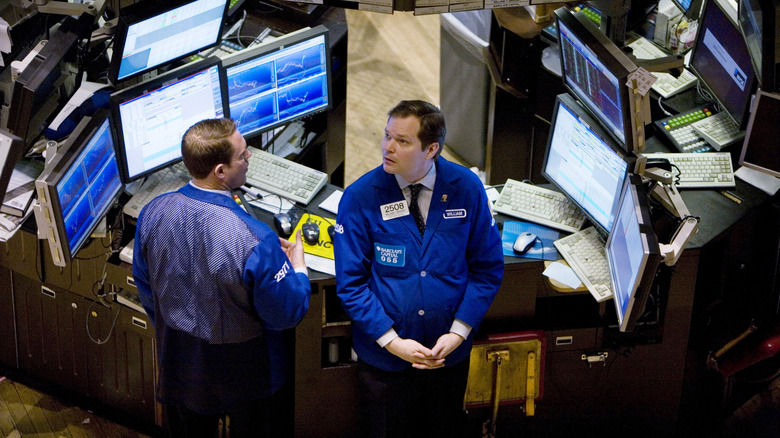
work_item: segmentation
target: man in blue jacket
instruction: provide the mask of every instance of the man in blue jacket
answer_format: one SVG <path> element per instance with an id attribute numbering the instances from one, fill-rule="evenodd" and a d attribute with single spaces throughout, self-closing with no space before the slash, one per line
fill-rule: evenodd
<path id="1" fill-rule="evenodd" d="M 230 191 L 244 185 L 250 154 L 243 137 L 231 119 L 210 119 L 196 123 L 185 134 L 182 141 L 182 158 L 193 179 L 178 191 L 159 196 L 145 206 L 138 218 L 134 250 L 133 273 L 143 306 L 155 327 L 159 374 L 156 391 L 157 400 L 166 405 L 168 430 L 173 437 L 214 437 L 220 416 L 229 415 L 232 437 L 275 437 L 274 395 L 284 383 L 287 360 L 281 330 L 294 327 L 302 320 L 309 306 L 310 288 L 301 243 L 293 244 L 280 238 L 267 226 L 253 218 L 232 199 Z"/>
<path id="2" fill-rule="evenodd" d="M 504 265 L 499 231 L 492 217 L 488 199 L 480 180 L 469 170 L 439 157 L 446 133 L 444 117 L 438 108 L 424 101 L 402 101 L 390 111 L 382 143 L 383 163 L 346 188 L 340 202 L 334 243 L 338 294 L 352 322 L 353 345 L 358 357 L 358 370 L 366 430 L 363 436 L 380 437 L 461 437 L 466 429 L 463 407 L 473 335 L 492 302 L 501 283 Z"/>

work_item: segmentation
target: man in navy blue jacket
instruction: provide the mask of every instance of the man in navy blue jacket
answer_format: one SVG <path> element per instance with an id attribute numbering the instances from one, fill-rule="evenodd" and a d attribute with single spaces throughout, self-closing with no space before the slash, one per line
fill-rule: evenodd
<path id="1" fill-rule="evenodd" d="M 308 311 L 310 288 L 301 243 L 294 244 L 279 238 L 269 227 L 253 218 L 232 199 L 230 191 L 244 184 L 251 152 L 231 119 L 210 119 L 196 123 L 185 134 L 182 141 L 182 158 L 193 179 L 178 191 L 159 196 L 144 207 L 138 219 L 134 251 L 133 273 L 143 306 L 155 327 L 159 370 L 156 397 L 167 409 L 167 421 L 170 435 L 177 437 L 213 437 L 220 417 L 226 414 L 231 418 L 231 437 L 274 437 L 273 396 L 284 383 L 287 360 L 281 330 L 296 326 Z"/>
<path id="2" fill-rule="evenodd" d="M 358 370 L 367 437 L 460 437 L 466 428 L 463 406 L 473 335 L 496 295 L 503 276 L 503 258 L 499 231 L 492 217 L 488 199 L 480 180 L 469 170 L 439 157 L 446 133 L 443 113 L 434 106 L 424 101 L 403 101 L 390 111 L 382 143 L 383 163 L 346 188 L 340 202 L 334 243 L 338 294 L 352 322 L 354 348 L 358 356 Z"/>

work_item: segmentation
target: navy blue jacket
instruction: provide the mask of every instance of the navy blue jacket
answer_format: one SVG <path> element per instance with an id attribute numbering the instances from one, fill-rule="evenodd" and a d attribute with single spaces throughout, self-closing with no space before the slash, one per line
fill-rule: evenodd
<path id="1" fill-rule="evenodd" d="M 440 336 L 449 332 L 453 319 L 459 319 L 472 327 L 472 333 L 444 362 L 453 365 L 468 357 L 474 333 L 491 304 L 500 286 L 504 267 L 500 233 L 492 217 L 488 199 L 481 181 L 469 170 L 438 157 L 435 184 L 423 239 L 420 234 L 411 215 L 383 221 L 381 206 L 405 200 L 394 175 L 386 173 L 381 166 L 369 172 L 347 188 L 340 200 L 334 244 L 338 295 L 353 324 L 354 348 L 360 359 L 373 366 L 389 371 L 400 371 L 412 365 L 380 347 L 376 341 L 392 327 L 400 337 L 414 339 L 429 348 L 433 347 Z"/>

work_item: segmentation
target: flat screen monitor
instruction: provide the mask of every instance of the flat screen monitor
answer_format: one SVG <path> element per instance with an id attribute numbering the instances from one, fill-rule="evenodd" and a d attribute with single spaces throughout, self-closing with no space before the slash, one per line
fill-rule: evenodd
<path id="1" fill-rule="evenodd" d="M 685 16 L 691 20 L 697 20 L 700 16 L 703 0 L 672 0 L 675 5 L 685 14 Z"/>
<path id="2" fill-rule="evenodd" d="M 567 8 L 563 7 L 555 11 L 561 55 L 561 63 L 564 83 L 568 90 L 588 108 L 610 133 L 623 145 L 626 151 L 634 151 L 635 142 L 630 114 L 629 89 L 627 85 L 629 74 L 637 68 L 622 51 L 611 41 L 582 13 L 572 14 Z"/>
<path id="3" fill-rule="evenodd" d="M 648 195 L 639 176 L 631 174 L 625 182 L 614 226 L 607 240 L 605 250 L 614 292 L 614 300 L 618 321 L 619 330 L 623 332 L 633 330 L 638 320 L 642 315 L 661 261 L 661 256 L 658 241 L 651 222 L 648 203 Z"/>
<path id="4" fill-rule="evenodd" d="M 229 2 L 225 0 L 192 0 L 156 1 L 146 0 L 121 9 L 109 72 L 109 77 L 112 82 L 117 83 L 131 78 L 219 43 L 224 20 Z"/>
<path id="5" fill-rule="evenodd" d="M 635 161 L 620 146 L 588 113 L 576 100 L 567 94 L 561 94 L 556 99 L 546 153 L 542 171 L 543 176 L 558 187 L 563 193 L 583 210 L 602 235 L 606 237 L 614 223 L 621 192 L 628 174 L 629 162 Z"/>
<path id="6" fill-rule="evenodd" d="M 58 266 L 64 266 L 73 259 L 77 251 L 81 249 L 123 189 L 123 185 L 120 176 L 110 115 L 107 110 L 100 110 L 92 119 L 87 118 L 76 128 L 66 143 L 36 182 L 39 199 L 46 220 L 38 225 L 39 229 L 46 230 L 54 264 Z"/>
<path id="7" fill-rule="evenodd" d="M 62 80 L 63 64 L 67 56 L 73 53 L 79 38 L 75 33 L 58 30 L 51 35 L 50 39 L 40 46 L 40 50 L 31 60 L 14 82 L 11 101 L 9 105 L 7 127 L 10 132 L 23 139 L 29 148 L 45 127 L 44 122 L 52 116 L 59 106 L 57 100 L 57 86 Z"/>
<path id="8" fill-rule="evenodd" d="M 317 27 L 285 36 L 267 44 L 246 50 L 227 58 L 223 62 L 226 77 L 229 115 L 236 123 L 238 129 L 245 137 L 250 138 L 284 124 L 329 109 L 331 104 L 331 75 L 328 30 L 322 26 Z"/>
<path id="9" fill-rule="evenodd" d="M 752 96 L 755 91 L 757 82 L 754 70 L 746 44 L 738 27 L 729 17 L 717 0 L 708 0 L 705 4 L 697 33 L 697 37 L 691 53 L 690 67 L 706 88 L 710 90 L 722 109 L 726 111 L 741 129 L 744 129 Z"/>
<path id="10" fill-rule="evenodd" d="M 0 128 L 0 203 L 3 202 L 15 165 L 20 158 L 24 147 L 24 143 L 21 138 L 10 133 Z"/>
<path id="11" fill-rule="evenodd" d="M 181 160 L 181 139 L 186 130 L 196 122 L 206 119 L 223 117 L 225 96 L 221 78 L 221 66 L 218 58 L 210 58 L 205 60 L 193 63 L 112 95 L 110 99 L 110 105 L 116 121 L 119 159 L 124 183 L 129 183 Z"/>
<path id="12" fill-rule="evenodd" d="M 780 0 L 739 0 L 738 18 L 741 30 L 762 89 L 768 91 L 780 91 Z"/>
<path id="13" fill-rule="evenodd" d="M 780 94 L 759 91 L 756 95 L 753 111 L 750 116 L 739 161 L 740 165 L 767 173 L 780 178 L 780 147 L 778 141 L 780 137 Z"/>

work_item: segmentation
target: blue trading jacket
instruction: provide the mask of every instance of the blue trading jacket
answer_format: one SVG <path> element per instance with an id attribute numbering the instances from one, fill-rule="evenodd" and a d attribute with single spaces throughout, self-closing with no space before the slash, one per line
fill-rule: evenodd
<path id="1" fill-rule="evenodd" d="M 173 402 L 188 401 L 191 405 L 200 404 L 200 412 L 219 408 L 218 396 L 204 391 L 196 396 L 187 395 L 187 388 L 181 388 L 193 382 L 182 382 L 183 368 L 198 379 L 208 379 L 214 393 L 235 391 L 250 399 L 274 392 L 284 380 L 284 351 L 279 330 L 293 327 L 301 321 L 308 309 L 310 294 L 310 284 L 306 275 L 294 271 L 275 234 L 269 227 L 251 217 L 230 197 L 197 189 L 191 185 L 185 185 L 180 190 L 157 197 L 142 210 L 137 223 L 133 265 L 133 274 L 143 306 L 155 326 L 158 340 L 158 361 L 160 365 L 160 388 L 158 398 Z M 252 378 L 262 383 L 250 388 L 251 382 L 241 382 L 237 377 L 245 369 L 254 369 Z M 262 352 L 241 350 L 242 343 L 261 347 Z M 220 386 L 220 379 L 232 383 Z M 236 402 L 226 399 L 224 403 Z"/>
<path id="2" fill-rule="evenodd" d="M 437 174 L 424 237 L 420 236 L 411 214 L 383 221 L 382 206 L 404 200 L 403 194 L 394 176 L 385 172 L 381 166 L 369 172 L 345 190 L 339 205 L 334 245 L 338 294 L 353 323 L 353 339 L 355 351 L 362 360 L 376 367 L 390 371 L 400 371 L 411 365 L 378 346 L 376 340 L 393 327 L 400 337 L 415 339 L 430 349 L 442 334 L 448 333 L 454 318 L 472 326 L 472 334 L 445 361 L 452 366 L 469 356 L 473 336 L 500 287 L 504 266 L 500 235 L 491 213 L 486 193 L 479 179 L 470 170 L 440 158 L 436 161 Z"/>

